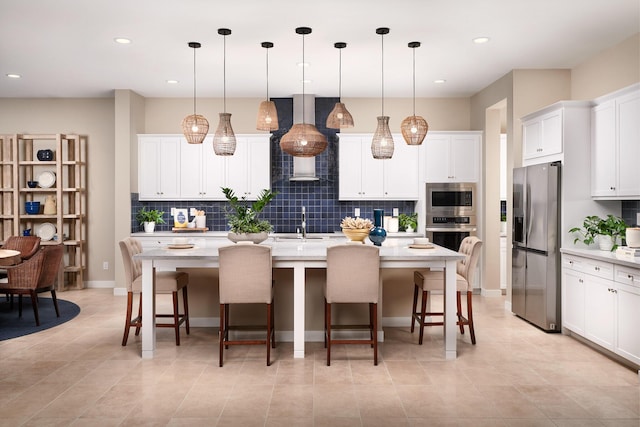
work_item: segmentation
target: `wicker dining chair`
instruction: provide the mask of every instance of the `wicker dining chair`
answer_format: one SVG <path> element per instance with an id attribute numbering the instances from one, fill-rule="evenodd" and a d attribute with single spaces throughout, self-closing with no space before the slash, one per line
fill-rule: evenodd
<path id="1" fill-rule="evenodd" d="M 57 275 L 61 264 L 63 252 L 63 246 L 61 244 L 44 246 L 28 259 L 16 265 L 6 267 L 8 278 L 6 283 L 0 282 L 0 293 L 6 293 L 11 295 L 18 294 L 19 317 L 22 317 L 22 295 L 30 295 L 35 318 L 36 325 L 40 327 L 40 322 L 38 310 L 38 301 L 37 294 L 44 292 L 51 292 L 53 302 L 57 317 L 60 317 L 55 288 Z"/>
<path id="2" fill-rule="evenodd" d="M 15 250 L 20 251 L 20 256 L 22 260 L 26 260 L 30 258 L 37 252 L 40 247 L 40 243 L 41 241 L 40 237 L 34 236 L 9 236 L 4 243 L 0 248 L 0 249 Z"/>

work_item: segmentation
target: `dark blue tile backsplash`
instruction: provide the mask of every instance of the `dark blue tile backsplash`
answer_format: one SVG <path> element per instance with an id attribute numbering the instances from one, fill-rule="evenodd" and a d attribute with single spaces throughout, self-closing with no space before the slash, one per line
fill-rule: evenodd
<path id="1" fill-rule="evenodd" d="M 300 226 L 302 206 L 306 207 L 307 233 L 326 233 L 340 230 L 340 220 L 346 216 L 353 216 L 354 208 L 360 208 L 362 217 L 373 219 L 373 209 L 384 209 L 386 215 L 390 215 L 393 208 L 398 208 L 400 213 L 410 213 L 414 211 L 416 201 L 338 201 L 338 146 L 337 129 L 326 129 L 326 118 L 339 98 L 316 98 L 316 128 L 327 137 L 328 147 L 324 152 L 315 158 L 318 181 L 289 181 L 293 171 L 293 157 L 283 152 L 279 147 L 280 138 L 289 130 L 293 123 L 293 98 L 274 98 L 277 107 L 279 120 L 279 130 L 275 131 L 271 139 L 271 180 L 272 190 L 278 192 L 277 196 L 264 210 L 261 216 L 271 222 L 275 232 L 295 232 Z M 156 231 L 171 230 L 173 223 L 173 218 L 169 216 L 171 208 L 197 208 L 206 212 L 208 228 L 213 231 L 223 231 L 228 230 L 223 208 L 227 202 L 178 201 L 139 202 L 137 193 L 133 193 L 131 199 L 131 226 L 133 232 L 143 230 L 135 218 L 136 212 L 143 206 L 164 211 L 166 224 L 156 226 Z"/>
<path id="2" fill-rule="evenodd" d="M 622 201 L 622 217 L 628 226 L 639 226 L 636 215 L 640 212 L 640 201 Z"/>

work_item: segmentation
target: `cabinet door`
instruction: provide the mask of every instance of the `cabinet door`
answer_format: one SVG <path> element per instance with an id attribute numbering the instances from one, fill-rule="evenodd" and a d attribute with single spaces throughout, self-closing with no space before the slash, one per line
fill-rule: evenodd
<path id="1" fill-rule="evenodd" d="M 362 190 L 361 186 L 362 176 L 362 142 L 360 137 L 341 136 L 340 135 L 339 141 L 339 200 L 353 200 L 362 198 Z"/>
<path id="2" fill-rule="evenodd" d="M 523 156 L 525 159 L 534 158 L 540 156 L 541 149 L 542 127 L 542 123 L 540 119 L 536 119 L 523 123 Z"/>
<path id="3" fill-rule="evenodd" d="M 456 182 L 477 182 L 479 177 L 479 137 L 476 135 L 454 135 L 451 137 L 449 154 L 450 172 L 451 181 Z"/>
<path id="4" fill-rule="evenodd" d="M 232 189 L 238 197 L 249 197 L 248 167 L 249 149 L 247 139 L 238 137 L 235 153 L 231 156 L 225 156 L 226 164 L 226 186 Z"/>
<path id="5" fill-rule="evenodd" d="M 248 193 L 247 198 L 253 200 L 257 199 L 263 189 L 271 189 L 270 158 L 270 136 L 260 136 L 258 137 L 251 137 L 247 139 L 248 157 L 248 184 L 247 189 Z"/>
<path id="6" fill-rule="evenodd" d="M 614 350 L 615 328 L 615 303 L 614 282 L 589 275 L 585 275 L 584 283 L 585 287 L 585 337 L 590 340 L 610 350 Z"/>
<path id="7" fill-rule="evenodd" d="M 208 136 L 203 142 L 201 146 L 202 153 L 201 164 L 202 170 L 200 191 L 202 199 L 211 200 L 226 200 L 223 193 L 220 188 L 225 186 L 225 177 L 226 169 L 225 161 L 226 157 L 216 155 L 213 148 L 213 136 Z M 188 169 L 191 166 L 187 165 Z"/>
<path id="8" fill-rule="evenodd" d="M 180 192 L 181 198 L 190 199 L 198 199 L 202 198 L 202 194 L 203 154 L 204 156 L 203 144 L 190 144 L 183 140 L 181 145 L 180 162 Z"/>
<path id="9" fill-rule="evenodd" d="M 562 153 L 563 149 L 563 112 L 560 108 L 560 110 L 545 115 L 541 118 L 542 128 L 542 133 L 540 141 L 540 155 L 544 156 Z"/>
<path id="10" fill-rule="evenodd" d="M 640 92 L 635 92 L 617 100 L 616 106 L 617 112 L 618 148 L 619 157 L 618 166 L 617 196 L 640 196 L 640 168 L 638 162 L 640 158 Z"/>
<path id="11" fill-rule="evenodd" d="M 583 274 L 565 268 L 563 270 L 562 293 L 562 327 L 584 336 L 585 332 L 585 286 L 583 278 Z"/>
<path id="12" fill-rule="evenodd" d="M 419 163 L 421 146 L 412 146 L 405 144 L 403 138 L 399 137 L 400 142 L 395 145 L 394 153 L 392 158 L 383 162 L 384 170 L 384 199 L 415 200 L 419 200 Z"/>
<path id="13" fill-rule="evenodd" d="M 640 364 L 640 335 L 637 328 L 640 323 L 640 288 L 626 285 L 618 284 L 617 289 L 617 340 L 616 349 L 618 353 L 637 364 Z"/>
<path id="14" fill-rule="evenodd" d="M 138 188 L 140 200 L 167 199 L 174 199 L 179 198 L 180 186 L 179 170 L 180 166 L 179 137 L 145 137 L 139 139 L 139 159 Z"/>
<path id="15" fill-rule="evenodd" d="M 592 131 L 591 174 L 592 180 L 591 185 L 591 196 L 614 196 L 616 193 L 616 144 L 615 103 L 613 100 L 597 106 L 592 109 Z"/>
<path id="16" fill-rule="evenodd" d="M 384 167 L 386 162 L 391 162 L 394 158 L 388 160 L 374 159 L 371 150 L 371 141 L 363 138 L 361 145 L 361 165 L 362 169 L 361 182 L 361 188 L 362 198 L 369 200 L 379 200 L 384 198 Z M 395 148 L 393 157 L 395 156 Z"/>
<path id="17" fill-rule="evenodd" d="M 449 182 L 451 178 L 449 171 L 449 145 L 450 137 L 447 135 L 437 135 L 430 137 L 428 134 L 425 141 L 426 146 L 426 150 L 425 178 L 426 182 Z"/>

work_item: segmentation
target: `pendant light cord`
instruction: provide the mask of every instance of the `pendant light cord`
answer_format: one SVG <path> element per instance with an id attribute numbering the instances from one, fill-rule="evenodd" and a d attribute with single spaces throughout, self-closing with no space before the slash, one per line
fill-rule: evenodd
<path id="1" fill-rule="evenodd" d="M 305 122 L 305 69 L 306 65 L 305 64 L 305 36 L 303 33 L 302 38 L 302 123 L 304 126 Z"/>
<path id="2" fill-rule="evenodd" d="M 266 48 L 266 78 L 267 82 L 266 87 L 266 100 L 269 101 L 269 56 L 268 52 L 269 50 L 270 49 Z"/>
<path id="3" fill-rule="evenodd" d="M 223 38 L 223 112 L 226 113 L 226 35 L 224 35 Z"/>
<path id="4" fill-rule="evenodd" d="M 416 82 L 415 75 L 415 48 L 411 49 L 413 50 L 413 116 L 415 116 L 415 80 Z"/>
<path id="5" fill-rule="evenodd" d="M 193 92 L 194 92 L 193 96 L 193 100 L 194 116 L 196 115 L 196 48 L 193 48 L 193 60 L 194 66 L 193 64 L 194 83 Z"/>
<path id="6" fill-rule="evenodd" d="M 384 116 L 384 34 L 382 34 L 381 37 L 381 50 L 382 54 L 381 69 L 382 67 L 381 78 L 382 82 L 381 87 L 381 96 L 382 116 Z"/>
<path id="7" fill-rule="evenodd" d="M 342 102 L 341 97 L 341 87 L 342 69 L 342 64 L 341 55 L 342 49 L 339 49 L 339 96 L 340 102 Z"/>

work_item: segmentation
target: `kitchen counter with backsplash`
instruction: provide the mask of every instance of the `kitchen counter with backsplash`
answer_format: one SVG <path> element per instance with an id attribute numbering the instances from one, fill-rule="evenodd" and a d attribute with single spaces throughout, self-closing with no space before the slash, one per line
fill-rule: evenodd
<path id="1" fill-rule="evenodd" d="M 615 252 L 605 251 L 594 249 L 568 248 L 561 248 L 560 252 L 563 254 L 573 255 L 610 263 L 640 269 L 640 259 L 632 260 L 628 258 L 617 257 Z"/>

